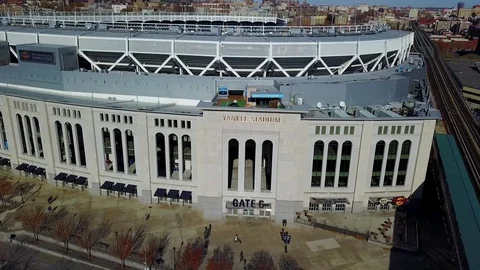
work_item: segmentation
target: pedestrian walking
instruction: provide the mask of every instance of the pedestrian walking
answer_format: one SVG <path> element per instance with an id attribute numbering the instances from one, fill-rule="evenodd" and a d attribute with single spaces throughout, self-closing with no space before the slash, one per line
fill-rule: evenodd
<path id="1" fill-rule="evenodd" d="M 207 239 L 208 237 L 208 227 L 205 227 L 204 235 L 204 239 Z"/>
<path id="2" fill-rule="evenodd" d="M 244 258 L 243 250 L 242 252 L 241 250 L 240 257 L 240 262 L 243 262 Z"/>
<path id="3" fill-rule="evenodd" d="M 237 242 L 241 244 L 242 242 L 238 236 L 238 234 L 236 234 L 234 238 L 234 243 L 238 243 Z"/>

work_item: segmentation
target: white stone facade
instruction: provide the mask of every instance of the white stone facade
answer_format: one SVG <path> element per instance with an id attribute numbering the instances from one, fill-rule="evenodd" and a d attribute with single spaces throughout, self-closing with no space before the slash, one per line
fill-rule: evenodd
<path id="1" fill-rule="evenodd" d="M 107 193 L 99 187 L 106 181 L 136 185 L 139 200 L 146 203 L 158 203 L 154 193 L 158 188 L 192 192 L 192 204 L 204 210 L 205 218 L 221 218 L 229 214 L 242 215 L 243 210 L 229 210 L 234 199 L 262 201 L 270 206 L 263 208 L 250 208 L 243 214 L 264 215 L 278 221 L 283 219 L 292 220 L 296 212 L 310 207 L 311 198 L 343 198 L 347 200 L 345 211 L 361 212 L 367 210 L 369 198 L 389 198 L 397 196 L 409 196 L 424 182 L 436 120 L 410 117 L 385 119 L 365 118 L 315 120 L 301 117 L 300 113 L 285 111 L 258 112 L 253 110 L 232 111 L 204 110 L 202 116 L 177 115 L 148 112 L 101 109 L 5 96 L 0 96 L 0 105 L 6 138 L 2 138 L 0 157 L 10 159 L 13 171 L 20 164 L 24 163 L 46 168 L 46 178 L 53 184 L 59 185 L 53 178 L 61 172 L 88 178 L 88 189 L 92 194 L 103 195 Z M 340 146 L 346 141 L 352 142 L 347 186 L 339 186 L 339 177 L 342 147 L 338 148 L 335 170 L 332 174 L 332 186 L 326 186 L 325 173 L 323 173 L 320 186 L 312 187 L 312 168 L 315 142 L 321 140 L 326 145 L 335 140 Z M 117 129 L 123 134 L 129 130 L 133 133 L 135 171 L 126 170 L 129 157 L 124 153 L 124 173 L 116 167 L 110 171 L 106 171 L 102 128 Z M 182 150 L 186 142 L 177 138 L 189 138 L 191 159 L 171 167 L 166 166 L 166 177 L 158 177 L 157 161 L 159 148 L 156 144 L 156 135 L 159 131 L 166 137 L 174 133 Z M 262 167 L 261 145 L 264 141 L 270 141 L 273 145 L 271 153 L 271 180 L 267 191 L 262 182 L 262 168 L 252 172 L 255 182 L 250 189 L 245 189 L 245 146 L 247 140 L 255 140 L 255 168 Z M 399 146 L 394 159 L 393 183 L 386 186 L 384 180 L 372 188 L 371 183 L 377 141 L 385 141 L 385 154 L 392 140 L 397 140 Z M 62 125 L 68 122 L 73 126 L 78 123 L 82 128 L 85 165 L 81 165 L 81 150 L 77 138 L 70 139 L 65 136 L 65 141 L 73 146 L 70 151 L 75 158 L 69 157 L 63 163 L 56 130 L 56 120 Z M 232 138 L 238 140 L 238 189 L 229 188 L 229 142 Z M 38 119 L 39 133 L 32 123 L 32 136 L 40 136 L 41 140 L 35 140 L 23 154 L 22 134 L 30 134 L 26 119 L 23 123 L 23 132 L 18 123 L 17 115 Z M 397 185 L 401 144 L 407 140 L 411 142 L 408 158 L 408 166 L 403 184 Z M 177 155 L 167 156 L 166 160 L 185 160 L 185 152 L 177 150 Z M 386 159 L 382 163 L 381 178 L 385 178 Z M 127 142 L 126 135 L 122 135 L 123 142 Z M 388 131 L 383 134 L 383 127 L 388 127 Z M 331 159 L 325 151 L 324 158 Z M 109 115 L 108 122 L 105 115 Z"/>

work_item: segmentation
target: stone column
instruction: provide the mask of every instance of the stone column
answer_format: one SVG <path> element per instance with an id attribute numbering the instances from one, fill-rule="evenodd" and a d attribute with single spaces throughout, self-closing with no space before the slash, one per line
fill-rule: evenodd
<path id="1" fill-rule="evenodd" d="M 73 138 L 74 148 L 76 165 L 79 166 L 81 165 L 80 156 L 79 145 L 78 134 L 77 129 L 75 125 L 72 125 Z"/>
<path id="2" fill-rule="evenodd" d="M 328 155 L 328 147 L 329 143 L 327 141 L 326 143 L 324 142 L 323 154 L 322 165 L 321 184 L 321 188 L 324 188 L 325 186 L 326 175 L 326 171 Z"/>
<path id="3" fill-rule="evenodd" d="M 24 134 L 24 138 L 27 150 L 27 154 L 30 155 L 32 154 L 31 147 L 29 139 L 29 131 L 27 127 L 27 124 L 26 117 L 23 117 L 22 125 L 23 125 Z"/>
<path id="4" fill-rule="evenodd" d="M 63 138 L 64 146 L 64 150 L 66 158 L 66 162 L 69 166 L 71 164 L 70 151 L 70 149 L 68 143 L 68 135 L 66 125 L 64 122 L 62 125 Z"/>
<path id="5" fill-rule="evenodd" d="M 254 185 L 254 192 L 261 192 L 261 174 L 263 169 L 262 164 L 262 142 L 260 141 L 261 142 L 256 142 L 255 155 L 255 162 L 254 167 L 255 165 Z"/>
<path id="6" fill-rule="evenodd" d="M 177 136 L 177 143 L 179 166 L 179 180 L 183 180 L 184 163 L 183 156 L 183 139 L 181 136 Z"/>
<path id="7" fill-rule="evenodd" d="M 239 193 L 244 191 L 245 173 L 245 140 L 241 139 L 238 139 L 239 150 L 238 167 L 238 189 Z"/>
<path id="8" fill-rule="evenodd" d="M 123 152 L 122 150 L 123 156 L 124 168 L 125 174 L 129 174 L 129 168 L 128 151 L 128 144 L 127 140 L 126 131 L 121 131 L 122 142 L 123 146 L 122 144 Z"/>
<path id="9" fill-rule="evenodd" d="M 40 152 L 38 142 L 38 136 L 40 135 L 39 133 L 37 137 L 37 131 L 35 127 L 34 119 L 32 118 L 30 122 L 30 130 L 32 133 L 32 138 L 34 146 L 35 152 L 35 156 L 38 158 L 40 158 Z"/>
<path id="10" fill-rule="evenodd" d="M 336 165 L 335 169 L 334 186 L 335 188 L 338 187 L 338 183 L 340 170 L 341 159 L 341 155 L 343 144 L 344 143 L 339 143 L 338 146 L 337 150 Z"/>
<path id="11" fill-rule="evenodd" d="M 110 141 L 111 151 L 111 155 L 110 159 L 112 163 L 113 172 L 115 173 L 118 171 L 117 168 L 116 148 L 116 144 L 115 139 L 114 130 L 111 129 L 110 132 Z"/>
<path id="12" fill-rule="evenodd" d="M 388 154 L 389 146 L 390 142 L 385 141 L 385 147 L 383 155 L 382 164 L 381 175 L 380 180 L 379 187 L 383 187 L 384 180 L 386 171 L 386 165 L 388 158 Z"/>
<path id="13" fill-rule="evenodd" d="M 399 141 L 396 154 L 396 158 L 394 168 L 394 173 L 392 182 L 392 186 L 396 186 L 396 180 L 398 176 L 399 166 L 399 164 L 401 156 L 402 143 L 400 142 Z"/>
<path id="14" fill-rule="evenodd" d="M 166 158 L 165 156 L 166 168 L 166 178 L 169 180 L 171 177 L 170 158 L 170 151 L 169 136 L 164 136 L 165 138 L 165 152 Z"/>

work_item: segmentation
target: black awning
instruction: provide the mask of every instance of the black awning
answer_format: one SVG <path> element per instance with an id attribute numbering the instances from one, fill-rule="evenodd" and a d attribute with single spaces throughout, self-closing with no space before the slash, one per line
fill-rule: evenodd
<path id="1" fill-rule="evenodd" d="M 29 165 L 30 164 L 23 163 L 22 164 L 16 167 L 16 170 L 22 171 L 26 169 Z"/>
<path id="2" fill-rule="evenodd" d="M 161 188 L 157 188 L 154 194 L 155 197 L 163 198 L 166 197 L 167 193 L 166 189 Z"/>
<path id="3" fill-rule="evenodd" d="M 170 190 L 169 191 L 167 195 L 168 198 L 177 199 L 179 196 L 179 191 L 177 190 L 172 189 Z"/>
<path id="4" fill-rule="evenodd" d="M 123 190 L 124 192 L 134 194 L 136 193 L 137 186 L 135 185 L 127 185 Z"/>
<path id="5" fill-rule="evenodd" d="M 45 169 L 41 167 L 36 168 L 32 173 L 32 174 L 39 176 L 37 175 L 44 175 L 45 173 Z"/>
<path id="6" fill-rule="evenodd" d="M 63 181 L 67 176 L 67 174 L 65 173 L 61 173 L 57 174 L 54 178 L 54 180 Z"/>
<path id="7" fill-rule="evenodd" d="M 75 182 L 75 179 L 76 181 L 78 176 L 72 174 L 72 175 L 67 176 L 64 180 L 64 182 L 72 183 Z"/>
<path id="8" fill-rule="evenodd" d="M 27 173 L 31 173 L 37 169 L 37 167 L 32 165 L 29 166 L 23 170 Z"/>
<path id="9" fill-rule="evenodd" d="M 114 183 L 110 181 L 106 181 L 102 184 L 101 189 L 110 190 L 111 190 L 113 185 L 114 185 Z"/>
<path id="10" fill-rule="evenodd" d="M 78 177 L 74 182 L 75 185 L 85 185 L 87 182 L 87 178 L 85 177 Z"/>
<path id="11" fill-rule="evenodd" d="M 112 187 L 113 190 L 118 192 L 122 192 L 125 186 L 125 184 L 121 183 L 116 183 L 114 187 L 113 185 L 113 189 Z"/>
<path id="12" fill-rule="evenodd" d="M 191 200 L 192 198 L 192 192 L 190 191 L 182 191 L 180 197 L 180 199 L 185 200 Z"/>

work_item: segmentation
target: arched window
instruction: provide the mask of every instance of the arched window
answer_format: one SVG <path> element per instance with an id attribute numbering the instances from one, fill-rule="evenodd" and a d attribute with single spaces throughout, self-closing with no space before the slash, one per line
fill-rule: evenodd
<path id="1" fill-rule="evenodd" d="M 117 164 L 113 164 L 112 157 L 112 146 L 113 142 L 111 142 L 110 133 L 109 129 L 105 127 L 103 128 L 102 129 L 102 134 L 103 140 L 104 154 L 105 170 L 108 171 L 113 171 L 113 167 Z"/>
<path id="2" fill-rule="evenodd" d="M 26 139 L 28 144 L 27 147 L 29 147 L 31 152 L 31 155 L 35 156 L 36 154 L 34 143 L 34 140 L 32 128 L 32 124 L 29 116 L 24 116 L 24 120 L 26 124 L 26 131 L 25 129 L 26 135 Z"/>
<path id="3" fill-rule="evenodd" d="M 311 187 L 321 187 L 322 169 L 323 164 L 324 142 L 322 141 L 316 141 L 314 145 L 313 161 L 312 168 Z"/>
<path id="4" fill-rule="evenodd" d="M 182 154 L 183 158 L 182 162 L 183 174 L 183 180 L 192 180 L 192 169 L 191 148 L 191 139 L 189 135 L 183 135 L 182 138 Z"/>
<path id="5" fill-rule="evenodd" d="M 112 142 L 111 143 L 115 150 L 116 163 L 115 165 L 118 172 L 125 172 L 124 163 L 124 159 L 123 150 L 124 152 L 123 145 L 123 141 L 121 131 L 118 129 L 114 129 L 113 132 L 114 137 L 114 141 Z"/>
<path id="6" fill-rule="evenodd" d="M 156 148 L 157 168 L 157 177 L 162 177 L 166 178 L 167 174 L 166 167 L 167 169 L 166 160 L 166 153 L 165 136 L 161 133 L 160 132 L 156 134 Z"/>
<path id="7" fill-rule="evenodd" d="M 261 175 L 265 175 L 265 181 L 263 181 L 263 176 L 260 178 L 262 178 L 261 183 L 261 190 L 264 191 L 271 191 L 272 181 L 272 174 L 273 152 L 273 143 L 269 140 L 265 140 L 262 144 L 262 166 L 261 171 L 262 169 Z"/>
<path id="8" fill-rule="evenodd" d="M 376 145 L 375 149 L 373 166 L 372 171 L 372 175 L 370 187 L 378 187 L 380 184 L 380 180 L 381 174 L 384 155 L 385 147 L 386 145 L 384 141 L 378 141 Z"/>
<path id="9" fill-rule="evenodd" d="M 402 147 L 401 149 L 399 165 L 397 177 L 396 181 L 396 185 L 399 186 L 405 185 L 406 175 L 408 167 L 409 157 L 411 149 L 411 140 L 407 140 L 402 143 Z"/>
<path id="10" fill-rule="evenodd" d="M 239 142 L 235 139 L 230 139 L 228 143 L 228 189 L 231 190 L 238 190 L 238 172 L 239 146 Z"/>
<path id="11" fill-rule="evenodd" d="M 69 157 L 71 164 L 77 164 L 75 152 L 75 149 L 73 135 L 73 130 L 72 125 L 68 122 L 65 123 L 66 131 L 66 139 L 67 137 L 65 144 L 67 152 L 67 157 Z"/>
<path id="12" fill-rule="evenodd" d="M 168 138 L 169 142 L 169 152 L 170 162 L 169 166 L 170 170 L 170 178 L 173 179 L 178 180 L 179 178 L 178 150 L 178 139 L 177 135 L 173 134 L 170 134 Z"/>
<path id="13" fill-rule="evenodd" d="M 80 165 L 82 166 L 86 166 L 86 162 L 85 147 L 84 143 L 83 130 L 80 124 L 75 124 L 77 139 L 79 146 Z"/>
<path id="14" fill-rule="evenodd" d="M 3 144 L 6 150 L 8 150 L 8 142 L 6 132 L 5 126 L 3 118 L 3 115 L 0 111 L 0 131 L 1 139 L 3 140 Z"/>
<path id="15" fill-rule="evenodd" d="M 244 190 L 247 191 L 252 191 L 254 190 L 255 182 L 255 164 L 256 148 L 256 144 L 254 140 L 250 139 L 246 141 L 245 146 L 245 162 L 244 167 L 245 165 L 244 174 Z"/>
<path id="16" fill-rule="evenodd" d="M 34 129 L 34 139 L 37 140 L 38 145 L 38 149 L 40 158 L 42 158 L 44 157 L 44 153 L 43 148 L 41 134 L 39 120 L 36 118 L 38 117 L 33 117 Z"/>
<path id="17" fill-rule="evenodd" d="M 351 161 L 352 146 L 352 142 L 348 141 L 345 141 L 342 145 L 341 155 L 340 168 L 340 174 L 339 176 L 338 187 L 347 187 L 348 185 L 348 181 Z"/>
<path id="18" fill-rule="evenodd" d="M 27 148 L 26 143 L 25 132 L 23 126 L 23 121 L 21 116 L 19 115 L 21 114 L 17 114 L 16 116 L 17 118 L 17 122 L 18 128 L 20 135 L 21 139 L 22 149 L 23 154 L 27 154 Z"/>
<path id="19" fill-rule="evenodd" d="M 136 174 L 136 165 L 137 167 L 135 153 L 134 135 L 132 131 L 127 129 L 125 132 L 125 136 L 127 149 L 123 150 L 126 151 L 127 161 L 127 170 L 128 174 Z"/>
<path id="20" fill-rule="evenodd" d="M 61 162 L 66 162 L 66 156 L 63 132 L 62 124 L 58 121 L 55 121 L 55 127 L 57 135 L 58 141 L 59 157 Z"/>
<path id="21" fill-rule="evenodd" d="M 393 177 L 394 173 L 397 154 L 398 145 L 398 141 L 395 140 L 390 142 L 388 150 L 386 166 L 384 179 L 383 186 L 391 186 L 393 181 Z"/>
<path id="22" fill-rule="evenodd" d="M 326 172 L 325 183 L 325 187 L 334 187 L 335 176 L 337 157 L 338 151 L 338 147 L 339 145 L 337 141 L 331 141 L 328 145 L 327 155 Z"/>

